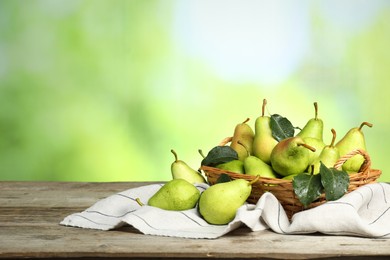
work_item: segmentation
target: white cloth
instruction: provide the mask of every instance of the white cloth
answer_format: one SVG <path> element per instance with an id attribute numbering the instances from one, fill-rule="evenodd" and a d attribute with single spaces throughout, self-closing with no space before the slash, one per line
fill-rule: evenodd
<path id="1" fill-rule="evenodd" d="M 290 222 L 282 207 L 274 195 L 270 193 L 265 193 L 256 204 L 246 204 L 238 209 L 235 219 L 226 225 L 209 225 L 199 214 L 196 208 L 184 211 L 169 211 L 145 205 L 141 207 L 134 199 L 139 198 L 145 204 L 152 195 L 160 188 L 163 184 L 153 184 L 127 190 L 110 196 L 99 201 L 84 211 L 67 216 L 60 224 L 70 226 L 103 230 L 114 229 L 128 224 L 134 227 L 144 234 L 166 236 L 190 238 L 205 238 L 212 239 L 217 238 L 243 225 L 247 226 L 252 231 L 257 231 L 269 229 L 282 234 L 305 234 L 319 232 L 324 234 L 339 235 L 346 235 L 375 238 L 390 238 L 390 184 L 382 183 L 376 183 L 363 186 L 335 201 L 331 201 L 311 209 L 296 213 Z M 204 184 L 195 185 L 202 193 L 208 186 Z"/>

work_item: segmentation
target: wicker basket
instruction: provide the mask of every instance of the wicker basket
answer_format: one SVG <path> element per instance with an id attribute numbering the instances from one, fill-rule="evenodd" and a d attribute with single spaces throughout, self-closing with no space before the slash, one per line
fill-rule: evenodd
<path id="1" fill-rule="evenodd" d="M 247 201 L 255 204 L 262 195 L 266 192 L 272 192 L 279 201 L 290 218 L 296 213 L 306 209 L 315 207 L 326 202 L 325 194 L 322 194 L 319 199 L 315 201 L 305 208 L 296 196 L 293 189 L 292 180 L 288 180 L 273 178 L 265 178 L 261 177 L 258 181 L 252 184 L 252 191 Z M 371 159 L 367 152 L 357 149 L 340 158 L 334 166 L 337 169 L 341 169 L 341 167 L 348 159 L 357 154 L 361 154 L 365 159 L 358 173 L 353 173 L 349 174 L 350 182 L 347 193 L 352 191 L 363 185 L 371 183 L 375 183 L 381 174 L 380 170 L 371 169 Z M 228 174 L 233 179 L 245 179 L 250 181 L 256 178 L 256 176 L 236 173 L 212 167 L 202 166 L 201 168 L 204 172 L 210 185 L 214 185 L 221 174 Z M 222 144 L 229 139 L 226 139 L 220 143 Z"/>

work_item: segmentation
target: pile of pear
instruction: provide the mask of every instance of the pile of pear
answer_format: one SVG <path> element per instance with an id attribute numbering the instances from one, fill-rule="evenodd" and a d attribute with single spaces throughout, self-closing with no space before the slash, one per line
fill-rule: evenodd
<path id="1" fill-rule="evenodd" d="M 365 138 L 362 130 L 363 126 L 373 127 L 370 123 L 364 122 L 358 127 L 351 128 L 342 139 L 335 143 L 336 137 L 336 131 L 332 128 L 332 142 L 326 146 L 323 140 L 324 123 L 318 116 L 318 105 L 314 101 L 315 116 L 308 121 L 298 134 L 278 141 L 273 135 L 271 125 L 271 117 L 265 115 L 266 100 L 264 98 L 261 115 L 256 119 L 254 132 L 248 124 L 249 118 L 237 125 L 230 140 L 230 147 L 237 152 L 237 159 L 214 166 L 229 173 L 244 174 L 257 176 L 250 181 L 238 178 L 224 182 L 219 182 L 210 186 L 204 186 L 196 184 L 208 184 L 201 171 L 193 169 L 184 160 L 179 160 L 176 152 L 171 150 L 175 158 L 171 165 L 172 180 L 164 184 L 147 202 L 148 206 L 156 207 L 165 210 L 181 211 L 197 209 L 198 213 L 207 223 L 217 225 L 224 225 L 234 220 L 238 209 L 245 204 L 251 193 L 253 184 L 257 182 L 259 178 L 279 178 L 291 180 L 297 175 L 302 173 L 313 174 L 318 174 L 321 162 L 329 168 L 333 167 L 340 157 L 356 149 L 366 150 Z M 342 165 L 342 169 L 349 173 L 358 172 L 364 161 L 362 155 L 355 155 L 349 159 Z M 138 203 L 142 206 L 145 205 L 137 199 Z M 202 192 L 197 188 L 201 186 Z"/>
<path id="2" fill-rule="evenodd" d="M 341 157 L 356 149 L 360 149 L 366 151 L 366 144 L 364 134 L 362 130 L 363 126 L 373 127 L 371 123 L 363 122 L 360 126 L 351 128 L 336 144 L 336 131 L 332 128 L 332 140 L 330 144 L 326 145 L 323 138 L 324 132 L 324 121 L 318 117 L 318 104 L 314 101 L 314 117 L 309 119 L 304 127 L 294 136 L 283 139 L 279 141 L 273 136 L 271 126 L 271 117 L 265 115 L 265 107 L 267 102 L 264 98 L 263 102 L 261 115 L 255 121 L 254 131 L 248 123 L 249 119 L 236 125 L 231 139 L 230 146 L 238 153 L 238 159 L 215 166 L 230 172 L 257 176 L 258 175 L 264 178 L 279 178 L 291 180 L 297 175 L 302 173 L 313 174 L 318 174 L 321 161 L 327 168 L 332 168 Z M 342 166 L 342 170 L 351 173 L 359 172 L 360 168 L 364 161 L 363 155 L 358 154 L 347 160 Z"/>
<path id="3" fill-rule="evenodd" d="M 159 208 L 163 210 L 178 211 L 183 211 L 196 209 L 199 214 L 207 223 L 215 225 L 224 225 L 230 222 L 235 218 L 238 208 L 245 204 L 252 191 L 252 184 L 256 182 L 259 177 L 254 178 L 251 182 L 243 179 L 239 179 L 218 183 L 211 186 L 199 186 L 206 189 L 201 192 L 195 184 L 206 183 L 206 180 L 200 172 L 195 170 L 182 160 L 179 160 L 176 152 L 171 150 L 175 157 L 175 159 L 171 166 L 172 179 L 166 183 L 153 195 L 147 200 L 147 206 Z M 138 197 L 136 200 L 141 206 L 146 206 Z"/>

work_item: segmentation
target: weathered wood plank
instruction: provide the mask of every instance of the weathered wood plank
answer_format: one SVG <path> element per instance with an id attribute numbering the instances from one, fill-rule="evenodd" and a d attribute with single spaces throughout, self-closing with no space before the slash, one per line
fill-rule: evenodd
<path id="1" fill-rule="evenodd" d="M 0 258 L 81 258 L 85 257 L 94 258 L 102 257 L 109 258 L 141 258 L 145 257 L 188 258 L 280 258 L 284 259 L 329 258 L 341 256 L 348 257 L 381 257 L 390 256 L 390 240 L 382 239 L 370 239 L 344 236 L 306 235 L 280 235 L 270 231 L 252 232 L 244 227 L 215 240 L 173 238 L 144 235 L 131 227 L 124 227 L 120 229 L 111 231 L 101 231 L 60 226 L 59 222 L 69 214 L 81 211 L 95 202 L 99 199 L 129 188 L 149 184 L 146 183 L 42 183 L 0 182 Z"/>
<path id="2" fill-rule="evenodd" d="M 152 183 L 136 182 L 90 183 L 72 182 L 0 182 L 0 205 L 4 207 L 29 207 L 33 206 L 56 207 L 76 207 L 74 206 L 86 207 L 90 206 L 98 200 L 118 192 L 144 185 L 150 184 Z"/>
<path id="3" fill-rule="evenodd" d="M 389 243 L 385 240 L 374 240 L 359 238 L 316 236 L 288 236 L 275 234 L 269 231 L 255 232 L 250 232 L 244 228 L 235 231 L 219 239 L 213 240 L 198 240 L 151 236 L 143 235 L 131 228 L 124 228 L 114 231 L 102 231 L 57 227 L 53 226 L 44 228 L 35 226 L 24 229 L 17 227 L 0 227 L 1 233 L 0 257 L 24 257 L 28 256 L 39 257 L 143 257 L 156 257 L 162 255 L 168 257 L 195 257 L 199 258 L 212 257 L 235 257 L 244 258 L 267 257 L 288 259 L 321 257 L 387 255 L 389 251 Z"/>

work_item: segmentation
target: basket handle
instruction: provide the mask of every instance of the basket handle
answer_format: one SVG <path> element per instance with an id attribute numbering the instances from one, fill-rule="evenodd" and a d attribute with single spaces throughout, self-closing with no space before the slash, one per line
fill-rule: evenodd
<path id="1" fill-rule="evenodd" d="M 358 154 L 362 155 L 364 157 L 364 161 L 359 170 L 359 172 L 364 172 L 368 170 L 371 166 L 371 160 L 369 154 L 365 151 L 361 149 L 356 149 L 339 158 L 336 162 L 334 166 L 334 168 L 339 169 L 341 169 L 342 165 L 349 159 Z"/>
<path id="2" fill-rule="evenodd" d="M 219 146 L 224 146 L 228 143 L 232 141 L 233 137 L 227 137 L 222 140 L 221 141 L 218 145 Z"/>

